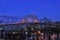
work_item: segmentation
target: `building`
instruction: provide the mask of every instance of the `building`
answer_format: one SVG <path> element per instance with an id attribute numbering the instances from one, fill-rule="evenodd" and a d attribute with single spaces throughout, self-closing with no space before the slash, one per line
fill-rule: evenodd
<path id="1" fill-rule="evenodd" d="M 21 19 L 19 18 L 17 21 L 15 19 L 17 18 L 5 17 L 5 19 L 3 20 L 0 19 L 1 22 L 0 22 L 1 24 L 0 24 L 0 35 L 2 36 L 0 38 L 5 38 L 6 37 L 6 33 L 10 33 L 10 32 L 14 34 L 15 33 L 18 34 L 18 33 L 20 34 L 21 32 L 22 34 L 26 32 L 25 36 L 27 34 L 27 31 L 29 34 L 28 36 L 29 36 L 30 39 L 32 35 L 34 35 L 34 37 L 37 35 L 38 35 L 36 38 L 36 40 L 38 38 L 38 40 L 41 39 L 39 37 L 42 35 L 42 38 L 45 38 L 46 37 L 47 38 L 46 36 L 48 36 L 49 38 L 52 39 L 49 37 L 50 35 L 49 35 L 50 33 L 56 33 L 56 32 L 60 32 L 58 28 L 60 28 L 60 22 L 53 22 L 47 19 L 47 18 L 45 18 L 43 20 L 40 21 L 35 15 L 27 15 L 22 17 Z M 14 19 L 12 22 L 12 19 Z M 41 21 L 44 21 L 44 22 L 41 22 Z M 48 35 L 45 35 L 48 34 Z M 11 19 L 9 20 L 9 19 Z M 56 34 L 58 36 L 58 35 Z M 41 35 L 39 36 L 39 35 Z M 3 17 L 4 18 L 4 17 Z M 8 19 L 8 20 L 7 20 Z M 15 20 L 15 21 L 14 21 Z M 18 20 L 19 20 L 19 21 Z M 2 34 L 2 35 L 1 34 Z M 55 35 L 55 34 L 54 35 Z M 34 38 L 35 39 L 35 38 Z M 43 40 L 44 40 L 44 39 Z M 47 39 L 46 40 L 47 40 Z"/>

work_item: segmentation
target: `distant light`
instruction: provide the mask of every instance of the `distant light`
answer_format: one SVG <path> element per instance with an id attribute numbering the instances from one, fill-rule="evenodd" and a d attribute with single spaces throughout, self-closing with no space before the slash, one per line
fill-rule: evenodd
<path id="1" fill-rule="evenodd" d="M 15 34 L 15 32 L 12 33 Z"/>
<path id="2" fill-rule="evenodd" d="M 25 23 L 25 21 L 26 20 L 22 19 L 22 23 Z"/>
<path id="3" fill-rule="evenodd" d="M 34 22 L 39 22 L 39 21 L 35 19 Z"/>
<path id="4" fill-rule="evenodd" d="M 42 24 L 42 28 L 45 28 L 44 24 L 43 26 Z"/>
<path id="5" fill-rule="evenodd" d="M 31 21 L 31 19 L 27 19 L 30 21 Z"/>
<path id="6" fill-rule="evenodd" d="M 25 33 L 28 34 L 28 32 Z"/>
<path id="7" fill-rule="evenodd" d="M 33 30 L 33 28 L 30 29 Z"/>
<path id="8" fill-rule="evenodd" d="M 39 34 L 42 32 L 38 31 Z"/>
<path id="9" fill-rule="evenodd" d="M 44 33 L 41 33 L 41 35 L 44 35 Z"/>
<path id="10" fill-rule="evenodd" d="M 33 39 L 33 37 L 30 38 Z"/>
<path id="11" fill-rule="evenodd" d="M 31 22 L 32 22 L 32 19 L 27 19 Z"/>

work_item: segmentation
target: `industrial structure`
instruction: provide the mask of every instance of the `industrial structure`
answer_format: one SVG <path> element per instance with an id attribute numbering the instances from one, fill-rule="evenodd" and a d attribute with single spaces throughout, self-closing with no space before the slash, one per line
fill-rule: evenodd
<path id="1" fill-rule="evenodd" d="M 38 19 L 39 18 L 34 15 L 25 15 L 27 16 L 23 16 L 20 20 L 20 18 L 13 17 L 1 16 L 0 19 L 0 39 L 14 40 L 60 40 L 59 38 L 60 36 L 60 30 L 59 32 L 60 26 L 60 22 L 52 22 L 54 21 L 47 19 L 49 18 L 44 17 L 46 18 L 41 19 L 41 21 Z M 18 20 L 19 20 L 19 21 L 18 22 Z"/>

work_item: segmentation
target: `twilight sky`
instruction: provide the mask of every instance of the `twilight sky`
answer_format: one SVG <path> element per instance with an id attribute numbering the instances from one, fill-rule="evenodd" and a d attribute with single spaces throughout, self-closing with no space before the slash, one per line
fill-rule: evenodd
<path id="1" fill-rule="evenodd" d="M 23 17 L 23 16 L 28 14 L 32 14 L 36 15 L 39 19 L 43 18 L 44 16 L 50 19 L 60 21 L 60 0 L 0 0 L 0 15 L 4 15 L 13 16 Z"/>

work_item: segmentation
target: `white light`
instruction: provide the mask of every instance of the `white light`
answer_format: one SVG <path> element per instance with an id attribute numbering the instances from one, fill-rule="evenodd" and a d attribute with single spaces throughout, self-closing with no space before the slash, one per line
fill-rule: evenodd
<path id="1" fill-rule="evenodd" d="M 26 34 L 28 34 L 27 31 Z"/>
<path id="2" fill-rule="evenodd" d="M 32 19 L 28 19 L 29 22 L 32 22 Z"/>
<path id="3" fill-rule="evenodd" d="M 44 35 L 42 32 L 41 35 Z"/>
<path id="4" fill-rule="evenodd" d="M 33 30 L 33 28 L 30 29 Z"/>
<path id="5" fill-rule="evenodd" d="M 15 32 L 12 33 L 15 34 Z"/>
<path id="6" fill-rule="evenodd" d="M 32 19 L 27 19 L 30 20 Z"/>
<path id="7" fill-rule="evenodd" d="M 1 31 L 3 28 L 0 28 Z"/>

